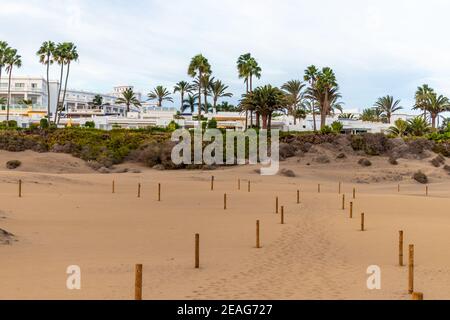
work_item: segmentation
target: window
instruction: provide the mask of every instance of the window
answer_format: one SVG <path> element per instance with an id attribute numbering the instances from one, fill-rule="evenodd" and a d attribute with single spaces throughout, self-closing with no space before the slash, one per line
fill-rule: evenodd
<path id="1" fill-rule="evenodd" d="M 15 83 L 15 88 L 24 88 L 25 87 L 25 83 Z"/>
<path id="2" fill-rule="evenodd" d="M 32 83 L 31 86 L 34 90 L 35 89 L 38 87 L 37 84 L 38 83 Z"/>

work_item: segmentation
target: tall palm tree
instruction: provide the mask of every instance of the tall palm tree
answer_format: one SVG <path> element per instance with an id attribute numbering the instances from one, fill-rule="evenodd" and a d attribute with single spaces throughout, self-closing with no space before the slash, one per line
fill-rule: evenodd
<path id="1" fill-rule="evenodd" d="M 47 109 L 47 117 L 50 122 L 50 113 L 51 105 L 50 96 L 49 73 L 50 65 L 54 63 L 53 55 L 55 50 L 55 43 L 51 41 L 47 41 L 42 44 L 40 48 L 37 52 L 37 54 L 39 57 L 40 63 L 46 65 L 46 73 L 47 95 L 47 100 L 48 104 Z"/>
<path id="2" fill-rule="evenodd" d="M 9 48 L 8 43 L 4 41 L 0 41 L 0 82 L 1 84 L 2 73 L 4 66 L 5 68 L 6 63 L 6 61 L 5 63 L 7 49 Z"/>
<path id="3" fill-rule="evenodd" d="M 119 104 L 125 104 L 127 108 L 127 114 L 130 110 L 130 106 L 132 105 L 136 107 L 140 107 L 141 105 L 140 101 L 137 98 L 135 94 L 132 89 L 129 88 L 122 92 L 122 96 L 117 99 L 116 98 L 116 103 Z"/>
<path id="4" fill-rule="evenodd" d="M 387 95 L 387 96 L 379 98 L 375 104 L 376 107 L 380 108 L 380 110 L 382 110 L 386 117 L 387 121 L 387 123 L 391 124 L 391 118 L 392 114 L 399 110 L 403 109 L 403 107 L 399 106 L 400 102 L 400 100 L 394 100 L 393 96 L 391 96 Z"/>
<path id="5" fill-rule="evenodd" d="M 182 113 L 183 112 L 188 109 L 190 109 L 192 114 L 194 113 L 194 109 L 197 107 L 198 107 L 197 97 L 196 95 L 188 94 L 188 98 L 183 101 L 183 105 L 181 109 Z"/>
<path id="6" fill-rule="evenodd" d="M 205 74 L 211 74 L 211 67 L 209 63 L 207 58 L 205 58 L 202 54 L 198 54 L 192 58 L 190 64 L 188 68 L 188 75 L 194 78 L 198 76 L 199 81 L 198 92 L 198 105 L 199 103 L 198 112 L 198 118 L 199 124 L 201 121 L 201 110 L 202 110 L 201 106 L 202 82 L 201 80 Z"/>
<path id="7" fill-rule="evenodd" d="M 63 94 L 62 99 L 61 108 L 58 113 L 58 117 L 56 123 L 58 124 L 59 122 L 61 113 L 63 108 L 64 108 L 64 104 L 66 95 L 68 80 L 70 72 L 70 67 L 72 62 L 77 61 L 78 61 L 79 56 L 76 45 L 70 42 L 69 42 L 63 44 L 62 55 L 63 60 L 63 64 L 61 65 L 65 65 L 67 66 L 66 71 L 66 75 Z"/>
<path id="8" fill-rule="evenodd" d="M 316 66 L 313 65 L 309 65 L 304 72 L 304 81 L 305 81 L 309 82 L 310 86 L 312 89 L 315 85 L 319 71 Z M 313 119 L 313 130 L 315 131 L 317 130 L 316 125 L 316 121 L 315 114 L 316 114 L 315 110 L 315 106 L 314 99 L 310 99 L 311 103 L 309 104 L 311 108 L 310 112 L 312 113 Z"/>
<path id="9" fill-rule="evenodd" d="M 193 86 L 188 82 L 184 81 L 180 81 L 174 87 L 174 89 L 173 93 L 180 92 L 181 104 L 181 110 L 183 107 L 184 99 L 184 95 L 187 93 L 191 93 L 193 89 Z"/>
<path id="10" fill-rule="evenodd" d="M 204 107 L 208 105 L 207 97 L 210 96 L 210 87 L 213 82 L 214 82 L 214 77 L 211 78 L 209 74 L 204 74 L 201 79 L 201 90 L 203 95 L 204 101 Z M 195 89 L 198 89 L 200 84 L 199 83 L 199 79 L 196 79 L 193 85 Z M 203 110 L 207 114 L 210 108 L 208 108 L 202 107 L 202 112 Z"/>
<path id="11" fill-rule="evenodd" d="M 430 85 L 427 84 L 423 84 L 422 86 L 418 87 L 415 93 L 415 104 L 413 108 L 414 109 L 418 109 L 423 111 L 423 116 L 426 121 L 426 114 L 427 112 L 426 107 L 426 103 L 429 98 L 430 94 L 434 94 L 434 89 L 428 86 Z"/>
<path id="12" fill-rule="evenodd" d="M 58 43 L 58 44 L 55 48 L 53 54 L 53 59 L 60 67 L 60 75 L 58 89 L 56 106 L 54 118 L 54 122 L 56 123 L 58 112 L 61 107 L 60 105 L 61 95 L 63 84 L 64 67 L 65 63 L 65 57 L 67 54 L 67 48 L 64 43 Z"/>
<path id="13" fill-rule="evenodd" d="M 302 89 L 306 86 L 299 80 L 291 80 L 282 85 L 281 89 L 284 90 L 289 100 L 290 104 L 288 108 L 288 112 L 294 117 L 294 124 L 296 124 L 298 112 L 299 107 L 304 105 L 302 104 L 304 96 Z"/>
<path id="14" fill-rule="evenodd" d="M 100 95 L 95 95 L 93 99 L 92 104 L 94 107 L 99 108 L 103 105 L 103 97 Z"/>
<path id="15" fill-rule="evenodd" d="M 237 61 L 237 66 L 239 78 L 243 79 L 246 84 L 246 94 L 252 92 L 253 82 L 253 75 L 260 80 L 261 74 L 261 69 L 258 64 L 255 58 L 253 58 L 249 52 L 240 56 Z M 250 110 L 250 125 L 253 126 L 253 112 L 254 111 Z M 248 127 L 247 123 L 248 119 L 248 110 L 246 110 L 246 122 L 245 127 Z M 257 115 L 257 122 L 259 122 L 259 115 Z"/>
<path id="16" fill-rule="evenodd" d="M 425 110 L 429 112 L 431 117 L 432 127 L 433 130 L 436 129 L 436 119 L 439 115 L 439 114 L 443 112 L 450 111 L 450 102 L 448 98 L 441 95 L 438 96 L 436 93 L 432 93 L 434 94 L 430 94 L 426 102 L 426 106 Z"/>
<path id="17" fill-rule="evenodd" d="M 232 97 L 233 95 L 232 93 L 228 92 L 226 92 L 228 88 L 228 87 L 219 80 L 216 80 L 211 83 L 210 82 L 209 90 L 211 93 L 213 100 L 213 113 L 216 113 L 217 110 L 216 110 L 218 99 L 226 97 Z"/>
<path id="18" fill-rule="evenodd" d="M 166 88 L 160 85 L 157 85 L 148 95 L 149 100 L 157 100 L 157 106 L 160 107 L 162 106 L 162 102 L 164 101 L 168 101 L 173 103 L 173 99 L 170 95 L 172 94 Z"/>
<path id="19" fill-rule="evenodd" d="M 22 64 L 21 56 L 17 54 L 17 50 L 15 49 L 9 48 L 6 52 L 5 60 L 6 70 L 8 73 L 9 78 L 8 83 L 7 105 L 7 118 L 6 116 L 7 125 L 9 125 L 9 113 L 11 98 L 11 84 L 12 72 L 14 67 L 19 68 L 23 65 Z"/>

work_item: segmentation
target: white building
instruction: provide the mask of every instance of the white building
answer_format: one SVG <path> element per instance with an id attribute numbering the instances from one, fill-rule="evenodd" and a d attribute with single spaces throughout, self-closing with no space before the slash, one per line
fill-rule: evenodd
<path id="1" fill-rule="evenodd" d="M 30 108 L 22 103 L 23 100 L 32 100 L 32 108 L 36 110 L 47 110 L 48 100 L 48 93 L 46 79 L 39 77 L 13 77 L 11 80 L 11 85 L 10 89 L 11 91 L 10 112 L 20 112 L 23 110 L 27 110 Z M 8 98 L 8 78 L 3 76 L 0 83 L 0 97 Z M 2 106 L 1 111 L 2 115 L 5 110 L 5 106 Z"/>
<path id="2" fill-rule="evenodd" d="M 118 85 L 120 86 L 116 86 L 113 88 L 113 92 L 109 95 L 116 97 L 117 98 L 122 97 L 123 92 L 124 92 L 127 90 L 132 90 L 134 93 L 138 101 L 142 101 L 142 95 L 140 92 L 136 92 L 134 91 L 134 87 L 129 85 Z"/>

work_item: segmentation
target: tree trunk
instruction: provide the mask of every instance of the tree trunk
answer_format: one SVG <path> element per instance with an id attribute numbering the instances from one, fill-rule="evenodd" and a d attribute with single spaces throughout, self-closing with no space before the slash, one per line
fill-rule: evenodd
<path id="1" fill-rule="evenodd" d="M 313 131 L 315 132 L 317 131 L 316 120 L 315 111 L 314 102 L 315 101 L 311 100 L 312 104 L 311 108 L 312 108 L 313 124 Z"/>
<path id="2" fill-rule="evenodd" d="M 70 71 L 70 61 L 67 66 L 67 71 L 66 76 L 64 89 L 62 101 L 61 105 L 61 109 L 58 113 L 57 123 L 56 123 L 58 126 L 60 119 L 61 113 L 64 107 L 65 98 L 67 89 L 68 79 Z"/>
<path id="3" fill-rule="evenodd" d="M 329 109 L 328 102 L 328 90 L 326 89 L 325 93 L 325 97 L 324 102 L 321 109 L 321 129 L 323 129 L 325 127 L 326 123 L 326 117 L 328 113 L 328 107 Z"/>
<path id="4" fill-rule="evenodd" d="M 216 112 L 217 101 L 217 98 L 214 98 L 213 101 L 213 114 L 216 114 L 217 110 Z"/>
<path id="5" fill-rule="evenodd" d="M 61 64 L 60 76 L 59 89 L 58 87 L 57 101 L 55 113 L 54 119 L 54 123 L 56 123 L 57 119 L 58 112 L 60 100 L 61 91 L 62 87 L 63 77 L 63 71 L 64 63 Z"/>
<path id="6" fill-rule="evenodd" d="M 257 112 L 255 112 L 256 116 L 256 127 L 259 128 L 260 128 L 260 114 Z"/>
<path id="7" fill-rule="evenodd" d="M 268 123 L 268 118 L 267 114 L 262 114 L 262 129 L 267 129 Z"/>
<path id="8" fill-rule="evenodd" d="M 268 119 L 268 130 L 271 130 L 272 126 L 272 112 L 269 112 Z"/>
<path id="9" fill-rule="evenodd" d="M 204 96 L 205 110 L 206 115 L 208 112 L 207 98 L 207 94 L 205 91 Z M 205 89 L 206 91 L 206 88 Z"/>
<path id="10" fill-rule="evenodd" d="M 181 106 L 180 111 L 183 111 L 184 99 L 184 93 L 182 90 L 180 94 L 181 94 Z"/>
<path id="11" fill-rule="evenodd" d="M 248 110 L 246 110 L 245 115 L 245 132 L 248 128 Z M 250 93 L 249 92 L 249 79 L 247 76 L 246 81 L 246 94 Z"/>
<path id="12" fill-rule="evenodd" d="M 198 100 L 199 98 L 198 107 L 198 120 L 199 126 L 201 129 L 201 111 L 202 107 L 201 102 L 201 85 L 202 73 L 200 70 L 199 75 L 199 91 Z"/>
<path id="13" fill-rule="evenodd" d="M 49 79 L 49 75 L 50 59 L 50 55 L 47 55 L 47 88 L 48 100 L 47 117 L 49 123 L 50 125 L 50 111 L 51 107 L 50 94 Z"/>
<path id="14" fill-rule="evenodd" d="M 6 119 L 7 123 L 7 127 L 9 127 L 9 112 L 11 96 L 11 79 L 13 66 L 11 65 L 10 69 L 9 70 L 8 90 L 7 101 L 7 115 Z"/>
<path id="15" fill-rule="evenodd" d="M 431 113 L 432 127 L 433 130 L 436 129 L 436 120 L 437 114 L 435 114 Z"/>

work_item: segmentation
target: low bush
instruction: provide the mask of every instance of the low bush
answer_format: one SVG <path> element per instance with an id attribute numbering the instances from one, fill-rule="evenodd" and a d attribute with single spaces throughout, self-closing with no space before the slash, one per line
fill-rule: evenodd
<path id="1" fill-rule="evenodd" d="M 365 158 L 361 158 L 358 162 L 358 165 L 359 163 L 362 167 L 363 166 L 367 167 L 372 165 L 371 161 L 369 159 Z"/>
<path id="2" fill-rule="evenodd" d="M 15 169 L 19 167 L 20 165 L 21 167 L 21 161 L 17 160 L 9 160 L 11 161 L 7 161 L 6 166 L 9 169 Z"/>
<path id="3" fill-rule="evenodd" d="M 422 184 L 424 184 L 428 183 L 428 178 L 423 172 L 419 170 L 413 174 L 413 179 L 418 182 Z"/>

